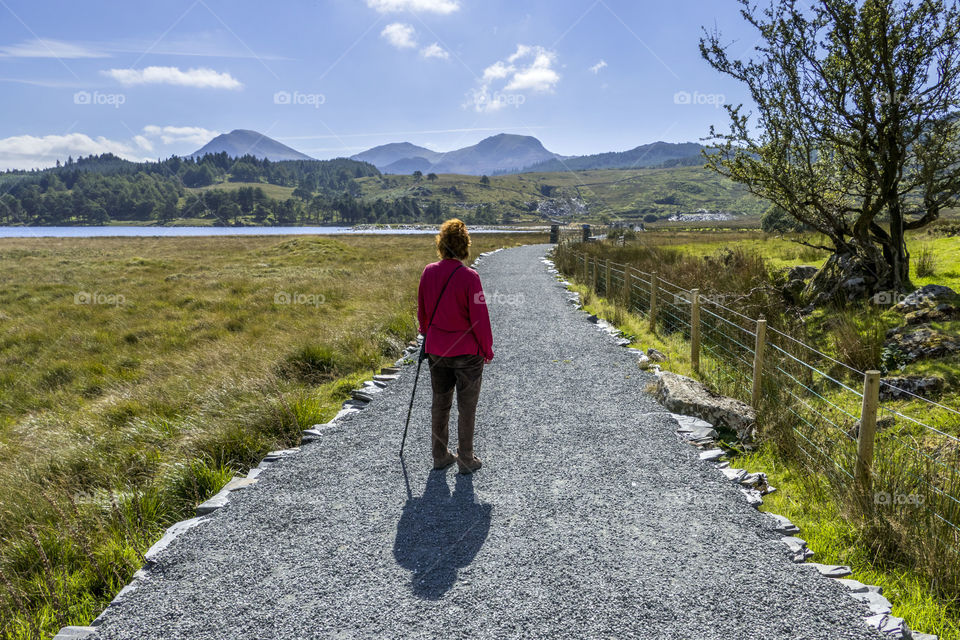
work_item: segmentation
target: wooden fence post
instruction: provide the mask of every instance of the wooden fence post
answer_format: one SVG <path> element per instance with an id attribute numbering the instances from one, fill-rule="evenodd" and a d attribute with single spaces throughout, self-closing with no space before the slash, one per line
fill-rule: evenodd
<path id="1" fill-rule="evenodd" d="M 650 304 L 649 315 L 649 327 L 651 332 L 656 332 L 657 310 L 657 296 L 659 287 L 658 276 L 657 272 L 651 272 Z"/>
<path id="2" fill-rule="evenodd" d="M 869 508 L 872 496 L 872 472 L 877 414 L 879 399 L 879 388 L 880 372 L 875 370 L 865 371 L 864 377 L 863 396 L 859 430 L 857 442 L 857 456 L 855 472 L 855 483 L 865 506 Z"/>
<path id="3" fill-rule="evenodd" d="M 694 371 L 699 371 L 700 341 L 700 306 L 699 289 L 692 289 L 691 294 L 691 364 Z"/>
<path id="4" fill-rule="evenodd" d="M 592 261 L 592 288 L 594 293 L 599 294 L 598 285 L 598 281 L 599 261 L 595 256 Z"/>
<path id="5" fill-rule="evenodd" d="M 606 298 L 611 298 L 612 287 L 611 286 L 611 262 L 609 258 L 605 260 L 605 271 L 604 290 L 604 294 Z"/>
<path id="6" fill-rule="evenodd" d="M 631 309 L 632 303 L 632 267 L 629 265 L 625 265 L 624 269 L 623 284 L 623 296 L 625 307 L 628 313 Z"/>
<path id="7" fill-rule="evenodd" d="M 762 316 L 757 322 L 754 359 L 753 368 L 753 381 L 751 406 L 755 409 L 759 406 L 761 394 L 763 363 L 763 353 L 765 345 L 766 321 Z"/>

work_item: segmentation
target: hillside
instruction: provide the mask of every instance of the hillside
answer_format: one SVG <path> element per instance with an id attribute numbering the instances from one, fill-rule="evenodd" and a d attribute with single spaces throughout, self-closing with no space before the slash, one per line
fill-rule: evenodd
<path id="1" fill-rule="evenodd" d="M 383 144 L 350 157 L 351 159 L 370 163 L 382 170 L 386 167 L 397 162 L 414 158 L 424 158 L 428 163 L 434 161 L 442 155 L 429 149 L 406 142 Z"/>
<path id="2" fill-rule="evenodd" d="M 660 141 L 649 144 L 641 145 L 624 152 L 613 152 L 553 159 L 527 167 L 526 171 L 542 172 L 563 171 L 578 171 L 600 169 L 622 169 L 656 167 L 675 165 L 685 165 L 702 164 L 701 151 L 706 148 L 696 143 L 670 143 Z"/>
<path id="3" fill-rule="evenodd" d="M 677 167 L 664 169 L 600 170 L 577 172 L 542 172 L 491 176 L 489 186 L 484 186 L 476 176 L 457 174 L 440 174 L 436 180 L 418 180 L 408 175 L 371 176 L 355 180 L 361 189 L 360 199 L 369 202 L 411 197 L 422 204 L 437 200 L 454 214 L 487 205 L 499 216 L 513 217 L 598 219 L 602 216 L 638 220 L 651 214 L 661 217 L 703 209 L 757 217 L 766 209 L 765 203 L 747 193 L 746 189 L 701 167 Z"/>

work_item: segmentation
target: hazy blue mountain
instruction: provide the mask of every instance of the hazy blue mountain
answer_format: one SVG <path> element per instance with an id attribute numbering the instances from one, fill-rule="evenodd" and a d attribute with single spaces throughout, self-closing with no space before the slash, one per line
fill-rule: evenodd
<path id="1" fill-rule="evenodd" d="M 499 134 L 487 138 L 474 145 L 445 153 L 433 166 L 432 171 L 436 173 L 456 173 L 476 175 L 509 172 L 556 157 L 558 155 L 547 150 L 536 137 L 507 134 Z"/>
<path id="2" fill-rule="evenodd" d="M 231 157 L 240 157 L 246 155 L 251 155 L 273 161 L 298 160 L 313 160 L 313 158 L 277 141 L 252 130 L 237 129 L 228 133 L 219 135 L 188 157 L 200 157 L 204 155 L 224 152 Z"/>
<path id="3" fill-rule="evenodd" d="M 403 175 L 410 174 L 418 170 L 426 174 L 433 171 L 431 162 L 427 159 L 423 157 L 414 157 L 410 158 L 404 158 L 391 163 L 382 167 L 378 167 L 382 173 Z M 356 157 L 351 159 L 357 159 Z"/>
<path id="4" fill-rule="evenodd" d="M 653 143 L 642 145 L 623 152 L 611 152 L 589 155 L 558 158 L 526 166 L 523 172 L 550 172 L 570 170 L 611 169 L 639 168 L 702 163 L 700 152 L 705 147 L 696 143 L 671 143 L 659 141 Z"/>
<path id="5" fill-rule="evenodd" d="M 377 146 L 352 156 L 351 159 L 370 163 L 382 171 L 388 166 L 403 160 L 417 158 L 425 159 L 429 162 L 434 162 L 441 154 L 408 142 L 401 142 Z"/>
<path id="6" fill-rule="evenodd" d="M 528 172 L 552 172 L 572 170 L 617 169 L 694 165 L 702 164 L 701 152 L 705 147 L 694 142 L 680 143 L 656 142 L 639 146 L 624 152 L 611 152 L 589 155 L 564 157 L 549 151 L 536 137 L 507 134 L 499 134 L 487 138 L 474 145 L 443 153 L 435 152 L 407 142 L 382 145 L 352 156 L 352 159 L 369 162 L 386 174 L 410 174 L 417 170 L 424 172 L 470 174 L 474 175 Z"/>

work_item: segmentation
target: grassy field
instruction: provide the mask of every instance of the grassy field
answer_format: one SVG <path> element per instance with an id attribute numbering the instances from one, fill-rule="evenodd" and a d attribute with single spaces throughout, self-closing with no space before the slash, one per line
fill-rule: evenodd
<path id="1" fill-rule="evenodd" d="M 265 182 L 238 182 L 227 181 L 197 188 L 186 188 L 187 193 L 197 193 L 205 191 L 214 190 L 234 191 L 244 187 L 256 187 L 262 189 L 267 197 L 279 200 L 285 200 L 292 197 L 294 188 L 280 185 L 276 185 Z"/>
<path id="2" fill-rule="evenodd" d="M 761 405 L 761 447 L 734 457 L 733 466 L 766 473 L 778 491 L 765 499 L 766 508 L 795 520 L 820 562 L 851 565 L 858 580 L 882 586 L 894 606 L 894 614 L 905 618 L 912 628 L 955 640 L 960 638 L 960 595 L 956 551 L 944 550 L 936 536 L 951 535 L 950 530 L 921 510 L 899 509 L 893 514 L 882 509 L 865 518 L 829 469 L 819 468 L 787 444 L 784 436 L 799 419 L 784 406 Z M 654 272 L 682 288 L 700 288 L 705 295 L 721 294 L 725 302 L 752 319 L 762 315 L 840 361 L 860 369 L 880 368 L 885 329 L 904 322 L 896 311 L 868 306 L 818 310 L 798 324 L 775 295 L 776 272 L 793 265 L 822 263 L 827 255 L 791 241 L 754 232 L 729 230 L 647 232 L 621 248 L 608 243 L 592 243 L 584 248 L 593 255 Z M 956 467 L 958 460 L 955 442 L 897 417 L 893 426 L 883 427 L 876 443 L 882 460 L 875 469 L 876 486 L 904 496 L 918 491 L 917 478 L 903 471 L 926 468 L 927 476 L 950 492 L 954 476 L 936 461 Z M 589 311 L 613 322 L 632 338 L 634 346 L 645 349 L 653 347 L 668 355 L 665 369 L 700 379 L 722 392 L 744 398 L 744 389 L 732 384 L 708 357 L 698 372 L 692 369 L 688 337 L 682 331 L 650 330 L 645 316 L 626 312 L 615 283 L 613 296 L 606 295 L 604 278 L 601 274 L 602 297 L 580 281 L 575 286 Z M 914 261 L 927 260 L 924 275 L 915 277 L 915 284 L 940 283 L 960 290 L 958 238 L 922 233 L 909 241 Z M 960 407 L 960 356 L 919 361 L 888 374 L 936 374 L 944 378 L 946 388 L 938 401 L 947 406 Z M 884 403 L 886 407 L 935 426 L 949 434 L 960 435 L 960 425 L 954 416 L 920 401 Z M 859 397 L 829 386 L 817 386 L 826 406 L 831 403 L 855 415 L 859 412 Z M 829 373 L 855 389 L 863 382 L 836 367 Z M 918 448 L 925 459 L 918 468 L 912 455 L 904 456 L 903 442 Z M 935 324 L 936 329 L 960 336 L 960 321 Z M 852 422 L 841 422 L 842 428 L 852 428 Z"/>
<path id="3" fill-rule="evenodd" d="M 767 208 L 763 202 L 747 193 L 744 188 L 701 167 L 679 167 L 666 169 L 602 170 L 572 172 L 531 173 L 491 176 L 489 186 L 482 185 L 478 176 L 443 174 L 433 181 L 425 179 L 418 182 L 411 176 L 392 175 L 359 179 L 363 198 L 369 200 L 380 198 L 391 199 L 410 195 L 424 202 L 437 198 L 454 211 L 466 204 L 471 207 L 481 204 L 489 204 L 498 212 L 514 215 L 530 215 L 530 204 L 547 197 L 578 198 L 588 205 L 590 213 L 584 219 L 597 221 L 602 216 L 608 219 L 639 219 L 647 214 L 666 215 L 679 212 L 690 212 L 700 208 L 733 212 L 756 219 Z"/>
<path id="4" fill-rule="evenodd" d="M 414 334 L 415 287 L 424 264 L 435 259 L 431 236 L 18 239 L 0 240 L 0 266 L 6 282 L 0 293 L 0 634 L 7 639 L 48 637 L 64 624 L 88 624 L 142 563 L 142 554 L 168 525 L 191 514 L 196 504 L 220 488 L 234 474 L 255 465 L 267 451 L 298 443 L 301 429 L 331 419 L 351 389 L 397 355 Z M 545 239 L 542 235 L 474 235 L 474 252 Z"/>

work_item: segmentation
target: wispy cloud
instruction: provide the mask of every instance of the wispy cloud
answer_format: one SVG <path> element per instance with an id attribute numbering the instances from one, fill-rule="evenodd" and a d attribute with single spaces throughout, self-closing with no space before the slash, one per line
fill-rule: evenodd
<path id="1" fill-rule="evenodd" d="M 556 53 L 541 46 L 532 46 L 520 44 L 515 52 L 504 60 L 498 60 L 484 69 L 478 87 L 470 93 L 470 103 L 477 112 L 487 112 L 496 111 L 508 105 L 519 106 L 525 102 L 525 97 L 519 92 L 547 93 L 552 91 L 560 79 L 559 73 L 553 68 L 556 61 Z"/>
<path id="2" fill-rule="evenodd" d="M 165 145 L 178 144 L 190 144 L 198 147 L 204 145 L 221 132 L 200 127 L 194 126 L 168 126 L 148 125 L 144 127 L 143 131 L 146 136 L 157 138 Z"/>
<path id="3" fill-rule="evenodd" d="M 29 135 L 17 136 L 0 139 L 0 169 L 29 169 L 53 166 L 57 160 L 65 161 L 68 156 L 78 157 L 93 154 L 112 153 L 127 160 L 141 161 L 146 159 L 128 143 L 101 137 L 92 137 L 78 132 L 64 135 L 33 136 Z"/>
<path id="4" fill-rule="evenodd" d="M 608 66 L 607 62 L 605 60 L 601 59 L 599 62 L 589 68 L 589 71 L 597 75 L 600 71 Z"/>
<path id="5" fill-rule="evenodd" d="M 197 68 L 184 71 L 176 67 L 149 66 L 142 69 L 110 69 L 101 72 L 125 85 L 164 84 L 202 88 L 229 89 L 239 89 L 244 85 L 228 73 L 223 73 L 207 68 Z"/>
<path id="6" fill-rule="evenodd" d="M 366 0 L 367 6 L 383 13 L 406 11 L 443 14 L 448 14 L 456 11 L 460 8 L 458 0 Z"/>
<path id="7" fill-rule="evenodd" d="M 37 38 L 32 40 L 8 46 L 0 46 L 0 57 L 13 58 L 50 58 L 67 59 L 98 58 L 109 57 L 109 54 L 101 50 L 86 45 L 55 40 Z"/>
<path id="8" fill-rule="evenodd" d="M 31 78 L 10 78 L 0 78 L 0 82 L 16 83 L 21 84 L 44 87 L 51 88 L 78 88 L 90 86 L 86 83 L 74 80 L 55 80 Z"/>
<path id="9" fill-rule="evenodd" d="M 381 32 L 381 36 L 393 46 L 399 49 L 416 48 L 417 44 L 415 33 L 415 29 L 411 25 L 397 22 L 387 25 Z"/>
<path id="10" fill-rule="evenodd" d="M 420 52 L 422 56 L 426 58 L 449 59 L 450 55 L 446 50 L 437 43 L 435 43 L 423 48 Z"/>

